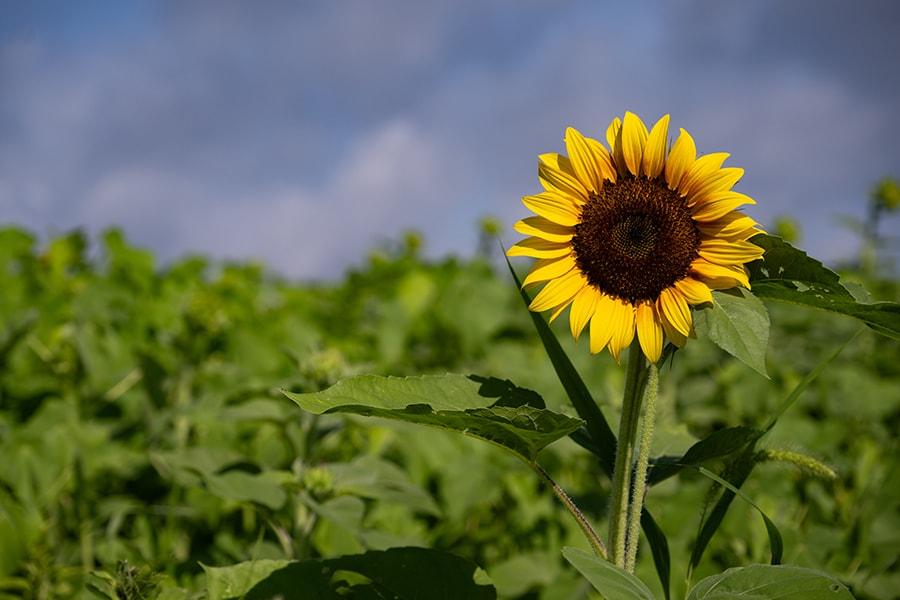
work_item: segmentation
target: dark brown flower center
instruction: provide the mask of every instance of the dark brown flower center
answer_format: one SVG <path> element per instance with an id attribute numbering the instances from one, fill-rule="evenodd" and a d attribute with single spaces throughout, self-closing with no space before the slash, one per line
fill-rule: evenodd
<path id="1" fill-rule="evenodd" d="M 661 291 L 686 276 L 691 263 L 697 258 L 701 237 L 684 199 L 676 192 L 669 189 L 662 178 L 630 177 L 614 183 L 607 181 L 598 193 L 592 193 L 582 209 L 581 220 L 576 226 L 572 244 L 578 267 L 591 285 L 608 295 L 634 303 L 640 300 L 656 301 Z"/>

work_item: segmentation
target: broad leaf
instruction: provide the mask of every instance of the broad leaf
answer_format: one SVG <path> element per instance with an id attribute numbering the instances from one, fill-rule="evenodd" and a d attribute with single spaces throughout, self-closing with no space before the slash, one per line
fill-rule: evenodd
<path id="1" fill-rule="evenodd" d="M 429 376 L 402 378 L 362 375 L 343 380 L 322 392 L 306 394 L 283 393 L 303 409 L 317 414 L 330 413 L 346 413 L 378 417 L 447 429 L 488 441 L 511 451 L 527 462 L 533 462 L 541 449 L 576 430 L 582 425 L 582 421 L 561 414 L 527 405 L 513 407 L 500 405 L 501 395 L 490 396 L 488 392 L 497 393 L 497 386 L 480 383 L 473 377 L 449 374 L 441 376 Z"/>
<path id="2" fill-rule="evenodd" d="M 575 548 L 567 547 L 562 550 L 564 556 L 604 597 L 619 600 L 654 600 L 653 594 L 642 581 L 633 574 L 597 556 Z"/>
<path id="3" fill-rule="evenodd" d="M 752 293 L 761 299 L 790 303 L 849 316 L 860 320 L 877 332 L 900 341 L 900 304 L 892 302 L 870 302 L 866 293 L 857 286 L 842 283 L 839 276 L 805 253 L 791 246 L 779 238 L 759 233 L 750 240 L 767 251 L 761 259 L 748 264 Z"/>
<path id="4" fill-rule="evenodd" d="M 694 311 L 694 324 L 696 331 L 761 374 L 767 376 L 765 357 L 768 340 L 770 321 L 764 304 L 744 288 L 736 288 L 727 292 L 713 291 L 714 306 Z"/>
<path id="5" fill-rule="evenodd" d="M 253 561 L 222 568 L 203 567 L 208 575 L 208 597 L 224 599 L 243 598 L 247 600 L 266 600 L 277 597 L 285 600 L 336 599 L 349 597 L 372 598 L 394 598 L 398 600 L 470 598 L 474 600 L 494 600 L 496 593 L 486 574 L 474 564 L 463 558 L 438 550 L 408 547 L 376 551 L 324 560 L 296 561 L 270 560 Z"/>
<path id="6" fill-rule="evenodd" d="M 747 567 L 732 568 L 722 573 L 707 578 L 698 583 L 687 596 L 687 600 L 764 600 L 775 598 L 782 600 L 853 600 L 853 596 L 848 589 L 835 578 L 821 571 L 796 566 L 780 565 L 752 565 Z"/>

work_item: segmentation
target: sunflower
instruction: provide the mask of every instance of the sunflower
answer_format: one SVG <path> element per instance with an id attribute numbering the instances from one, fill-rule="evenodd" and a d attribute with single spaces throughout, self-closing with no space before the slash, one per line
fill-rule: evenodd
<path id="1" fill-rule="evenodd" d="M 545 284 L 528 307 L 535 312 L 551 310 L 551 321 L 570 306 L 570 327 L 575 340 L 590 323 L 590 352 L 597 353 L 607 348 L 618 363 L 622 349 L 630 345 L 636 333 L 642 350 L 651 363 L 659 361 L 665 338 L 681 349 L 693 332 L 691 307 L 712 304 L 712 291 L 750 285 L 745 264 L 762 256 L 764 250 L 747 240 L 761 231 L 754 220 L 735 209 L 756 201 L 731 189 L 743 174 L 743 169 L 721 167 L 729 154 L 715 153 L 697 157 L 693 139 L 683 128 L 671 147 L 667 147 L 669 115 L 662 117 L 649 132 L 639 117 L 627 111 L 623 120 L 615 118 L 605 133 L 609 148 L 569 127 L 564 140 L 569 157 L 553 153 L 541 155 L 537 174 L 545 192 L 522 198 L 526 207 L 537 214 L 517 222 L 513 229 L 529 237 L 509 248 L 508 255 L 538 258 L 523 285 Z"/>

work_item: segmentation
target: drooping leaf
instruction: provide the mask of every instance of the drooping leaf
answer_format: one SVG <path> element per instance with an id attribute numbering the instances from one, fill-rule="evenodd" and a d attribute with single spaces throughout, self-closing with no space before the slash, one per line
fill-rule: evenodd
<path id="1" fill-rule="evenodd" d="M 567 547 L 562 550 L 564 556 L 604 597 L 619 600 L 654 600 L 653 594 L 642 581 L 633 574 L 597 556 L 576 548 Z"/>
<path id="2" fill-rule="evenodd" d="M 692 445 L 682 457 L 663 457 L 655 460 L 647 480 L 651 484 L 656 484 L 676 474 L 685 467 L 700 465 L 704 462 L 729 456 L 743 449 L 760 438 L 766 430 L 742 426 L 721 429 L 713 432 L 705 438 Z"/>
<path id="3" fill-rule="evenodd" d="M 670 596 L 671 561 L 667 539 L 664 532 L 646 508 L 643 506 L 641 516 L 641 525 L 650 546 L 654 564 L 664 592 L 664 597 L 669 600 Z"/>
<path id="4" fill-rule="evenodd" d="M 694 311 L 694 325 L 697 333 L 707 338 L 761 374 L 767 376 L 765 358 L 768 341 L 770 322 L 765 306 L 759 299 L 743 288 L 736 288 L 727 292 L 713 291 L 714 306 Z"/>
<path id="5" fill-rule="evenodd" d="M 284 391 L 285 395 L 305 410 L 318 414 L 329 413 L 346 413 L 378 417 L 435 427 L 458 432 L 488 441 L 513 452 L 527 462 L 533 462 L 539 451 L 551 443 L 570 434 L 583 424 L 580 420 L 544 409 L 538 409 L 526 404 L 516 407 L 497 405 L 498 398 L 487 395 L 484 384 L 471 377 L 449 374 L 441 376 L 429 376 L 402 378 L 365 375 L 348 378 L 321 392 L 306 394 L 296 394 Z"/>
<path id="6" fill-rule="evenodd" d="M 750 497 L 743 493 L 740 489 L 708 470 L 702 467 L 697 467 L 698 471 L 727 488 L 730 492 L 739 496 L 756 510 L 761 516 L 765 524 L 769 539 L 771 554 L 771 564 L 776 565 L 781 563 L 783 552 L 783 541 L 780 533 L 777 527 L 766 514 Z"/>
<path id="7" fill-rule="evenodd" d="M 336 600 L 347 597 L 372 598 L 394 598 L 398 600 L 471 598 L 475 600 L 494 600 L 496 592 L 487 575 L 476 565 L 463 558 L 439 550 L 409 547 L 376 551 L 324 560 L 297 561 L 265 560 L 246 562 L 223 568 L 204 567 L 207 574 L 209 597 L 222 599 L 243 598 L 247 600 L 267 600 L 277 597 L 287 600 L 305 600 L 309 599 Z"/>
<path id="8" fill-rule="evenodd" d="M 722 573 L 706 578 L 697 584 L 688 594 L 687 600 L 764 600 L 775 598 L 782 600 L 854 600 L 849 589 L 833 577 L 821 571 L 797 566 L 779 565 L 752 565 L 729 569 Z"/>
<path id="9" fill-rule="evenodd" d="M 838 274 L 826 268 L 822 263 L 778 238 L 764 234 L 759 234 L 750 239 L 753 243 L 767 250 L 762 258 L 747 265 L 749 270 L 752 293 L 761 299 L 795 304 L 852 317 L 858 319 L 880 334 L 900 340 L 900 304 L 893 302 L 871 302 L 865 292 L 859 286 L 842 283 Z"/>

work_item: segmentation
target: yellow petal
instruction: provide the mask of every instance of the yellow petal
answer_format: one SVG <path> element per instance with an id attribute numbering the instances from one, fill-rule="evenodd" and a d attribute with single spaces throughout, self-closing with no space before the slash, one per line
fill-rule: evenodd
<path id="1" fill-rule="evenodd" d="M 534 237 L 529 237 L 519 242 L 508 249 L 507 256 L 526 256 L 536 258 L 558 258 L 569 254 L 571 250 L 570 244 L 562 244 L 548 241 Z"/>
<path id="2" fill-rule="evenodd" d="M 663 329 L 667 337 L 673 344 L 679 348 L 683 348 L 686 343 L 687 337 L 675 329 L 664 317 L 661 321 Z"/>
<path id="3" fill-rule="evenodd" d="M 757 224 L 752 218 L 740 212 L 733 211 L 715 220 L 707 222 L 697 222 L 696 224 L 702 235 L 708 238 L 717 238 L 732 241 L 740 239 L 747 239 L 759 232 L 756 228 Z"/>
<path id="4" fill-rule="evenodd" d="M 657 363 L 661 354 L 663 343 L 663 330 L 657 318 L 655 309 L 652 303 L 644 301 L 639 303 L 636 307 L 635 314 L 635 320 L 637 333 L 640 345 L 645 355 L 651 363 Z"/>
<path id="5" fill-rule="evenodd" d="M 569 158 L 558 153 L 546 153 L 538 156 L 540 162 L 552 167 L 574 177 L 575 173 Z"/>
<path id="6" fill-rule="evenodd" d="M 591 286 L 585 286 L 576 295 L 572 303 L 570 313 L 570 327 L 572 335 L 576 342 L 579 338 L 581 333 L 595 313 L 598 300 L 600 294 Z"/>
<path id="7" fill-rule="evenodd" d="M 695 160 L 688 171 L 684 176 L 678 188 L 679 193 L 683 196 L 690 195 L 704 183 L 715 175 L 729 155 L 728 153 L 714 153 L 701 156 Z"/>
<path id="8" fill-rule="evenodd" d="M 615 147 L 622 124 L 621 120 L 617 117 L 612 121 L 607 129 L 606 133 L 606 137 L 608 145 L 611 151 Z"/>
<path id="9" fill-rule="evenodd" d="M 545 192 L 537 195 L 523 197 L 522 202 L 528 209 L 541 216 L 560 225 L 572 227 L 581 221 L 581 209 L 572 199 L 558 192 Z"/>
<path id="10" fill-rule="evenodd" d="M 691 277 L 686 277 L 675 282 L 675 288 L 680 292 L 690 305 L 697 306 L 706 303 L 713 304 L 713 299 L 710 288 L 702 282 Z"/>
<path id="11" fill-rule="evenodd" d="M 737 241 L 731 242 L 724 240 L 712 239 L 703 241 L 698 248 L 699 255 L 709 261 L 728 266 L 728 265 L 743 264 L 760 258 L 763 254 L 764 250 L 758 246 L 748 241 Z"/>
<path id="12" fill-rule="evenodd" d="M 666 114 L 652 127 L 644 151 L 642 161 L 642 171 L 647 177 L 652 179 L 657 177 L 661 174 L 665 164 L 666 156 L 666 149 L 668 137 L 668 127 L 670 119 L 670 115 Z"/>
<path id="13" fill-rule="evenodd" d="M 596 354 L 602 351 L 608 344 L 613 334 L 615 323 L 614 319 L 616 307 L 618 301 L 605 294 L 598 292 L 594 312 L 590 322 L 590 353 Z"/>
<path id="14" fill-rule="evenodd" d="M 744 175 L 744 170 L 740 168 L 721 168 L 707 179 L 697 183 L 686 190 L 686 197 L 688 205 L 691 206 L 706 197 L 712 194 L 729 191 L 740 179 Z"/>
<path id="15" fill-rule="evenodd" d="M 617 173 L 611 156 L 608 150 L 598 141 L 591 138 L 585 138 L 586 142 L 596 157 L 601 174 L 604 179 L 614 182 L 617 180 Z"/>
<path id="16" fill-rule="evenodd" d="M 626 302 L 619 300 L 615 300 L 614 304 L 615 308 L 613 316 L 613 333 L 608 346 L 610 353 L 619 364 L 621 351 L 632 343 L 635 333 L 635 308 L 630 302 Z"/>
<path id="17" fill-rule="evenodd" d="M 755 204 L 755 200 L 743 194 L 733 191 L 716 193 L 703 198 L 691 207 L 691 216 L 695 221 L 710 222 L 720 218 L 744 204 Z"/>
<path id="18" fill-rule="evenodd" d="M 648 137 L 648 133 L 646 127 L 639 117 L 633 113 L 626 112 L 622 126 L 621 139 L 621 143 L 622 151 L 625 163 L 630 173 L 637 175 L 641 175 L 641 167 L 644 149 Z"/>
<path id="19" fill-rule="evenodd" d="M 568 254 L 560 258 L 541 259 L 535 263 L 523 283 L 523 287 L 545 282 L 562 276 L 575 267 L 575 260 L 573 254 Z"/>
<path id="20" fill-rule="evenodd" d="M 513 229 L 519 233 L 532 236 L 539 237 L 548 241 L 560 243 L 564 243 L 569 242 L 574 234 L 574 227 L 561 225 L 541 216 L 532 216 L 521 220 L 514 225 Z"/>
<path id="21" fill-rule="evenodd" d="M 629 172 L 626 166 L 622 149 L 622 121 L 616 117 L 611 123 L 606 132 L 607 142 L 608 142 L 613 165 L 619 175 L 624 175 Z"/>
<path id="22" fill-rule="evenodd" d="M 557 190 L 571 197 L 575 200 L 583 203 L 587 201 L 587 191 L 584 186 L 575 176 L 555 167 L 543 162 L 539 162 L 538 167 L 539 180 L 547 191 Z"/>
<path id="23" fill-rule="evenodd" d="M 743 266 L 735 267 L 729 267 L 710 262 L 701 257 L 693 261 L 691 265 L 691 270 L 697 274 L 707 286 L 713 289 L 726 289 L 740 285 L 749 289 L 749 281 L 746 271 Z"/>
<path id="24" fill-rule="evenodd" d="M 533 300 L 529 306 L 530 311 L 541 312 L 549 309 L 567 305 L 578 292 L 584 286 L 586 282 L 580 272 L 576 270 L 570 270 L 568 273 L 559 278 L 549 281 Z"/>
<path id="25" fill-rule="evenodd" d="M 672 325 L 672 327 L 686 337 L 689 333 L 692 325 L 692 318 L 688 302 L 678 289 L 670 287 L 663 290 L 660 294 L 657 305 L 665 321 Z"/>
<path id="26" fill-rule="evenodd" d="M 589 192 L 597 192 L 602 188 L 603 174 L 597 159 L 594 153 L 582 134 L 570 126 L 566 131 L 565 143 L 571 164 L 576 177 Z"/>
<path id="27" fill-rule="evenodd" d="M 669 189 L 674 190 L 678 189 L 682 179 L 696 159 L 696 147 L 692 138 L 685 129 L 680 129 L 680 134 L 674 143 L 667 158 L 664 170 Z"/>

